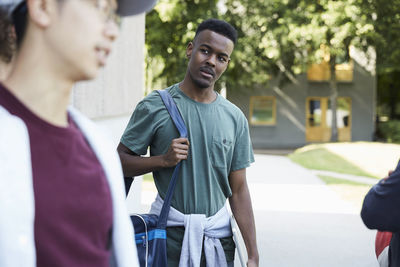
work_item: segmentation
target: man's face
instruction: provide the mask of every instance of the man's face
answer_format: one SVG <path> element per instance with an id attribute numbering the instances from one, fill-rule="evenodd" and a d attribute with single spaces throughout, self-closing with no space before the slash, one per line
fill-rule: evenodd
<path id="1" fill-rule="evenodd" d="M 114 21 L 110 20 L 108 15 L 117 8 L 115 0 L 84 0 L 64 1 L 59 3 L 55 0 L 47 0 L 53 3 L 55 7 L 50 14 L 51 21 L 44 35 L 49 49 L 50 57 L 60 63 L 56 71 L 65 75 L 67 79 L 74 81 L 86 80 L 95 78 L 98 72 L 99 68 L 105 65 L 107 57 L 111 50 L 111 46 L 118 33 L 118 28 Z"/>
<path id="2" fill-rule="evenodd" d="M 233 50 L 234 46 L 233 42 L 229 38 L 209 30 L 204 30 L 198 34 L 193 42 L 189 43 L 186 53 L 189 58 L 188 71 L 190 77 L 195 86 L 202 89 L 213 88 L 215 83 L 227 68 L 230 60 L 230 56 Z"/>

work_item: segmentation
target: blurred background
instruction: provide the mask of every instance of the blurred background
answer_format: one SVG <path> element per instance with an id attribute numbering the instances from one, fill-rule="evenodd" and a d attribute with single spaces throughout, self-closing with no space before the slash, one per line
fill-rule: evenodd
<path id="1" fill-rule="evenodd" d="M 128 120 L 138 101 L 154 89 L 161 89 L 181 81 L 185 74 L 187 63 L 185 52 L 187 44 L 193 39 L 197 25 L 203 20 L 212 17 L 226 20 L 238 30 L 239 38 L 228 69 L 215 86 L 218 91 L 242 110 L 249 122 L 251 138 L 256 154 L 256 163 L 248 170 L 248 181 L 256 217 L 261 266 L 377 266 L 374 251 L 375 232 L 367 230 L 359 218 L 359 213 L 364 196 L 371 186 L 395 167 L 400 155 L 400 116 L 400 0 L 321 0 L 317 1 L 297 0 L 161 0 L 149 14 L 122 20 L 121 35 L 107 66 L 96 81 L 79 83 L 74 90 L 72 103 L 94 120 L 111 136 L 117 145 Z M 128 198 L 130 212 L 147 211 L 156 193 L 151 174 L 136 178 Z"/>

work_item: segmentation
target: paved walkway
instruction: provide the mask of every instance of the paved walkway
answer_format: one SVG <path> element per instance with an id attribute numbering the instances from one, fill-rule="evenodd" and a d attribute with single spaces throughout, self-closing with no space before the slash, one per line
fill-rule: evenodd
<path id="1" fill-rule="evenodd" d="M 287 157 L 263 155 L 256 155 L 256 162 L 248 170 L 248 180 L 254 208 L 256 220 L 258 242 L 260 253 L 260 266 L 287 267 L 376 267 L 377 265 L 374 255 L 374 232 L 366 229 L 359 216 L 359 209 L 342 200 L 310 171 L 291 162 Z"/>
<path id="2" fill-rule="evenodd" d="M 260 255 L 260 266 L 285 267 L 377 267 L 374 252 L 374 241 L 375 233 L 366 229 L 359 216 L 359 208 L 341 199 L 314 174 L 308 170 L 291 162 L 287 157 L 279 156 L 261 155 L 257 154 L 255 163 L 247 170 L 248 183 L 251 194 L 256 221 L 258 243 Z M 150 189 L 142 191 L 142 203 L 147 209 L 154 198 L 155 192 Z"/>

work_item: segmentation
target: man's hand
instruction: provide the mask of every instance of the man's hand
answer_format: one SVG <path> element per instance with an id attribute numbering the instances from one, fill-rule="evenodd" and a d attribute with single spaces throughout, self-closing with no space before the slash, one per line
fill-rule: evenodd
<path id="1" fill-rule="evenodd" d="M 258 260 L 253 260 L 249 259 L 247 263 L 247 267 L 258 267 L 259 265 Z"/>
<path id="2" fill-rule="evenodd" d="M 183 160 L 187 159 L 189 147 L 189 142 L 187 138 L 176 138 L 178 139 L 173 139 L 169 148 L 166 154 L 163 155 L 164 168 L 165 167 L 171 167 L 175 166 L 182 160 Z"/>

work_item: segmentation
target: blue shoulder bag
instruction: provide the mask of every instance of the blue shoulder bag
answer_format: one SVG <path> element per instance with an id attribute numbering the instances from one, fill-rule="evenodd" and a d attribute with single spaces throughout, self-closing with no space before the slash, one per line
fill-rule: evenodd
<path id="1" fill-rule="evenodd" d="M 182 162 L 179 162 L 175 168 L 169 185 L 162 209 L 159 216 L 152 214 L 136 214 L 131 216 L 131 218 L 135 232 L 135 238 L 140 266 L 143 267 L 167 267 L 166 227 L 172 198 Z M 180 137 L 187 137 L 187 130 L 184 121 L 171 96 L 167 90 L 157 90 L 161 97 L 174 123 L 180 134 Z"/>

